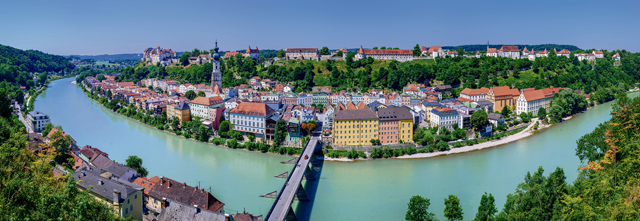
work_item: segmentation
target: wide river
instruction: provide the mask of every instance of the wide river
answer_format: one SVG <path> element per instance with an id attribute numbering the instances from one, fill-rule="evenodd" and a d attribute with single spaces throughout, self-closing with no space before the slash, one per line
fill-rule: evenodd
<path id="1" fill-rule="evenodd" d="M 300 206 L 298 216 L 303 219 L 320 220 L 403 220 L 410 196 L 419 195 L 431 199 L 430 211 L 443 220 L 444 199 L 451 193 L 461 199 L 465 220 L 474 219 L 481 196 L 485 192 L 495 195 L 497 208 L 501 210 L 509 193 L 513 193 L 528 171 L 534 171 L 542 165 L 547 173 L 558 167 L 563 168 L 570 184 L 575 180 L 580 163 L 575 154 L 576 140 L 610 118 L 611 104 L 604 104 L 578 115 L 573 119 L 544 130 L 528 138 L 501 146 L 468 153 L 425 159 L 397 159 L 362 161 L 353 163 L 339 162 L 323 162 L 320 178 L 306 187 L 313 197 L 312 201 Z M 223 148 L 185 139 L 156 129 L 112 112 L 86 97 L 80 89 L 71 83 L 74 79 L 70 78 L 51 82 L 48 90 L 36 98 L 35 109 L 50 115 L 53 124 L 59 125 L 76 140 L 79 146 L 90 145 L 107 152 L 112 160 L 123 163 L 128 155 L 136 155 L 142 158 L 150 176 L 165 176 L 194 186 L 198 185 L 207 189 L 211 188 L 211 193 L 225 204 L 226 213 L 232 213 L 246 211 L 255 214 L 266 214 L 274 200 L 258 196 L 281 188 L 285 180 L 273 176 L 292 169 L 293 165 L 279 163 L 293 157 Z"/>

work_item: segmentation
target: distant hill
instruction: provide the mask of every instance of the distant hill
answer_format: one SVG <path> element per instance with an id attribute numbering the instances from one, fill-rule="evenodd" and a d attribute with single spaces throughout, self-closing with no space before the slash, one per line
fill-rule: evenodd
<path id="1" fill-rule="evenodd" d="M 88 59 L 93 59 L 97 61 L 107 61 L 112 60 L 110 61 L 119 60 L 134 59 L 138 59 L 138 60 L 142 58 L 142 53 L 138 53 L 136 54 L 133 53 L 129 54 L 116 54 L 110 55 L 106 54 L 102 55 L 71 55 L 66 57 L 75 57 L 81 59 L 79 60 Z"/>
<path id="2" fill-rule="evenodd" d="M 23 50 L 4 45 L 0 45 L 0 64 L 6 63 L 18 67 L 25 66 L 22 71 L 35 72 L 53 71 L 58 72 L 67 69 L 72 69 L 76 66 L 62 56 L 48 54 L 35 50 Z"/>
<path id="3" fill-rule="evenodd" d="M 488 47 L 500 49 L 503 46 L 517 46 L 521 51 L 525 46 L 529 50 L 533 49 L 537 51 L 546 49 L 549 50 L 555 48 L 558 50 L 567 49 L 570 51 L 583 50 L 573 45 L 544 44 L 535 45 L 501 44 L 493 44 Z M 484 45 L 471 45 L 449 46 L 443 46 L 442 49 L 454 50 L 461 46 L 466 51 L 479 51 L 488 49 L 486 44 Z"/>

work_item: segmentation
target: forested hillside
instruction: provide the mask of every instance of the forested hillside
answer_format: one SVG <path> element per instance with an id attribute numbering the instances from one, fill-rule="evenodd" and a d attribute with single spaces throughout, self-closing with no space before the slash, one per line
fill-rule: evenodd
<path id="1" fill-rule="evenodd" d="M 75 66 L 62 56 L 52 55 L 33 50 L 21 50 L 8 46 L 0 45 L 0 88 L 4 88 L 11 97 L 17 99 L 20 103 L 22 99 L 23 94 L 19 87 L 24 85 L 28 91 L 30 89 L 36 85 L 29 74 L 29 72 L 45 72 L 52 71 L 56 72 L 73 69 Z M 44 73 L 39 76 L 38 83 L 43 84 L 47 78 L 47 74 Z"/>

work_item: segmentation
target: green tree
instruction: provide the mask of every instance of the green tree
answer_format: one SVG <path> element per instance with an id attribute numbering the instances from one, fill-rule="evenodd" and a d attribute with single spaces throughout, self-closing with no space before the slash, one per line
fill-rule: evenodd
<path id="1" fill-rule="evenodd" d="M 55 126 L 51 123 L 47 123 L 41 134 L 44 136 L 47 136 L 49 133 L 54 127 Z"/>
<path id="2" fill-rule="evenodd" d="M 464 56 L 464 49 L 462 47 L 458 47 L 456 50 L 458 54 L 458 56 Z"/>
<path id="3" fill-rule="evenodd" d="M 277 121 L 275 130 L 274 139 L 274 146 L 278 146 L 286 139 L 287 133 L 287 128 L 286 121 L 282 118 Z"/>
<path id="4" fill-rule="evenodd" d="M 143 160 L 137 156 L 135 155 L 130 155 L 126 160 L 125 164 L 126 166 L 135 170 L 136 170 L 139 177 L 147 177 L 148 173 L 148 170 L 144 167 L 143 166 Z"/>
<path id="5" fill-rule="evenodd" d="M 501 111 L 501 115 L 505 116 L 503 117 L 508 117 L 510 113 L 510 110 L 508 106 L 504 106 L 502 110 Z"/>
<path id="6" fill-rule="evenodd" d="M 430 205 L 430 200 L 417 195 L 415 196 L 411 197 L 405 217 L 405 220 L 410 221 L 425 221 L 436 220 L 435 215 L 427 211 Z"/>
<path id="7" fill-rule="evenodd" d="M 449 144 L 446 142 L 442 140 L 441 140 L 436 144 L 436 148 L 440 151 L 445 151 L 450 149 Z"/>
<path id="8" fill-rule="evenodd" d="M 231 126 L 230 122 L 228 120 L 224 120 L 220 123 L 219 128 L 218 135 L 223 136 L 228 136 L 227 134 L 230 130 Z"/>
<path id="9" fill-rule="evenodd" d="M 47 73 L 45 72 L 43 72 L 38 75 L 38 82 L 40 85 L 44 85 L 45 84 L 48 77 Z M 103 79 L 98 81 L 101 81 L 105 79 L 103 75 L 99 75 L 97 79 Z M 99 77 L 102 76 L 102 78 Z"/>
<path id="10" fill-rule="evenodd" d="M 173 129 L 174 130 L 178 130 L 178 129 L 180 125 L 180 119 L 176 116 L 174 116 L 172 120 L 171 125 Z"/>
<path id="11" fill-rule="evenodd" d="M 471 126 L 477 130 L 481 130 L 489 123 L 488 119 L 488 115 L 484 110 L 480 109 L 472 114 L 470 121 Z"/>
<path id="12" fill-rule="evenodd" d="M 324 46 L 326 47 L 322 47 L 320 51 L 320 55 L 328 55 L 330 54 L 329 51 L 328 47 Z"/>
<path id="13" fill-rule="evenodd" d="M 206 95 L 204 91 L 198 91 L 197 96 L 198 97 L 206 97 Z"/>
<path id="14" fill-rule="evenodd" d="M 342 51 L 337 51 L 336 56 L 339 57 L 343 57 L 343 55 L 344 55 Z"/>
<path id="15" fill-rule="evenodd" d="M 190 100 L 192 100 L 196 98 L 197 97 L 196 93 L 192 90 L 190 90 L 186 92 L 184 96 Z"/>
<path id="16" fill-rule="evenodd" d="M 51 147 L 53 147 L 57 153 L 60 153 L 55 157 L 55 161 L 60 164 L 64 164 L 68 162 L 67 159 L 71 156 L 67 153 L 69 153 L 71 149 L 70 147 L 71 143 L 70 136 L 66 135 L 63 134 L 62 130 L 58 130 L 51 135 L 50 139 L 51 143 Z"/>
<path id="17" fill-rule="evenodd" d="M 208 142 L 209 138 L 209 130 L 206 126 L 202 125 L 200 125 L 198 131 L 198 140 L 204 142 Z"/>
<path id="18" fill-rule="evenodd" d="M 96 79 L 97 80 L 101 82 L 102 81 L 106 79 L 107 78 L 103 75 L 101 74 L 97 76 Z M 45 75 L 47 74 L 45 73 L 44 73 Z M 46 78 L 45 79 L 46 81 Z"/>
<path id="19" fill-rule="evenodd" d="M 277 57 L 282 58 L 284 58 L 286 55 L 285 51 L 281 49 L 281 50 L 278 51 Z"/>
<path id="20" fill-rule="evenodd" d="M 463 220 L 463 213 L 462 208 L 460 205 L 460 200 L 454 195 L 449 195 L 447 199 L 446 197 L 444 200 L 445 207 L 444 211 L 444 215 L 448 220 L 452 220 L 456 221 L 459 220 Z"/>
<path id="21" fill-rule="evenodd" d="M 540 107 L 537 114 L 537 117 L 541 119 L 545 119 L 547 114 L 546 111 L 547 110 L 543 107 Z"/>
<path id="22" fill-rule="evenodd" d="M 416 57 L 421 55 L 421 50 L 419 44 L 416 44 L 416 45 L 413 50 L 413 56 Z"/>
<path id="23" fill-rule="evenodd" d="M 476 214 L 474 221 L 486 221 L 493 220 L 494 216 L 498 211 L 495 204 L 495 200 L 493 196 L 492 195 L 485 192 L 482 196 L 481 199 L 480 204 L 478 208 L 478 212 Z"/>
<path id="24" fill-rule="evenodd" d="M 256 138 L 256 137 L 253 133 L 249 133 L 247 136 L 250 142 L 254 142 Z"/>

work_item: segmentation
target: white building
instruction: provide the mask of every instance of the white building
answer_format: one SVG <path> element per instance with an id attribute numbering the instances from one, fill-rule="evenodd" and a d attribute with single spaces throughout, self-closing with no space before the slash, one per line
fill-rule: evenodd
<path id="1" fill-rule="evenodd" d="M 158 46 L 157 48 L 148 48 L 144 50 L 144 54 L 142 59 L 140 60 L 143 62 L 147 62 L 150 64 L 154 65 L 159 62 L 160 64 L 164 66 L 176 63 L 178 63 L 178 58 L 175 52 L 174 52 L 170 49 L 163 49 Z"/>
<path id="2" fill-rule="evenodd" d="M 318 60 L 319 58 L 318 53 L 318 49 L 316 48 L 287 48 L 285 49 L 286 53 L 286 57 L 289 59 L 299 59 L 314 60 Z"/>
<path id="3" fill-rule="evenodd" d="M 430 126 L 433 127 L 444 127 L 450 130 L 456 129 L 452 127 L 454 124 L 459 123 L 459 115 L 457 111 L 453 109 L 449 108 L 433 108 L 431 111 L 430 122 Z"/>
<path id="4" fill-rule="evenodd" d="M 256 60 L 259 59 L 259 51 L 257 45 L 254 50 L 250 48 L 252 47 L 248 46 L 247 50 L 244 55 L 246 57 L 251 57 L 251 58 Z"/>
<path id="5" fill-rule="evenodd" d="M 561 88 L 547 88 L 543 89 L 536 90 L 530 89 L 525 89 L 521 90 L 521 93 L 517 100 L 516 105 L 516 114 L 527 113 L 531 113 L 537 115 L 538 111 L 541 107 L 545 108 L 548 113 L 551 101 L 555 93 L 558 93 Z"/>
<path id="6" fill-rule="evenodd" d="M 39 111 L 33 111 L 29 112 L 26 119 L 28 124 L 27 126 L 33 131 L 37 133 L 41 132 L 45 127 L 47 123 L 50 123 L 50 119 L 49 116 Z"/>
<path id="7" fill-rule="evenodd" d="M 361 46 L 358 52 L 355 57 L 356 60 L 363 59 L 370 57 L 374 59 L 385 60 L 395 60 L 403 62 L 405 61 L 409 61 L 413 60 L 413 50 L 407 49 L 365 49 Z"/>
<path id="8" fill-rule="evenodd" d="M 566 49 L 564 49 L 559 52 L 557 52 L 557 56 L 564 56 L 568 58 L 570 57 L 570 51 Z"/>
<path id="9" fill-rule="evenodd" d="M 430 47 L 427 53 L 428 54 L 434 58 L 437 57 L 441 57 L 445 55 L 444 51 L 443 50 L 440 46 L 433 46 L 431 47 Z"/>
<path id="10" fill-rule="evenodd" d="M 604 55 L 602 51 L 599 51 L 597 50 L 592 53 L 596 55 L 594 56 L 597 58 L 604 58 Z"/>
<path id="11" fill-rule="evenodd" d="M 475 101 L 475 102 L 480 101 L 485 101 L 487 97 L 488 91 L 489 93 L 489 88 L 483 87 L 479 88 L 481 89 L 474 89 L 466 88 L 462 91 L 460 93 L 460 97 Z"/>
<path id="12" fill-rule="evenodd" d="M 217 105 L 218 106 L 223 106 L 224 101 L 218 96 L 213 96 L 215 97 L 198 97 L 193 100 L 189 103 L 190 112 L 191 116 L 195 116 L 200 117 L 204 119 L 207 119 L 209 114 L 209 109 Z"/>
<path id="13" fill-rule="evenodd" d="M 498 54 L 498 56 L 503 57 L 508 57 L 514 59 L 519 59 L 520 57 L 520 52 L 517 46 L 502 46 L 499 51 Z"/>

